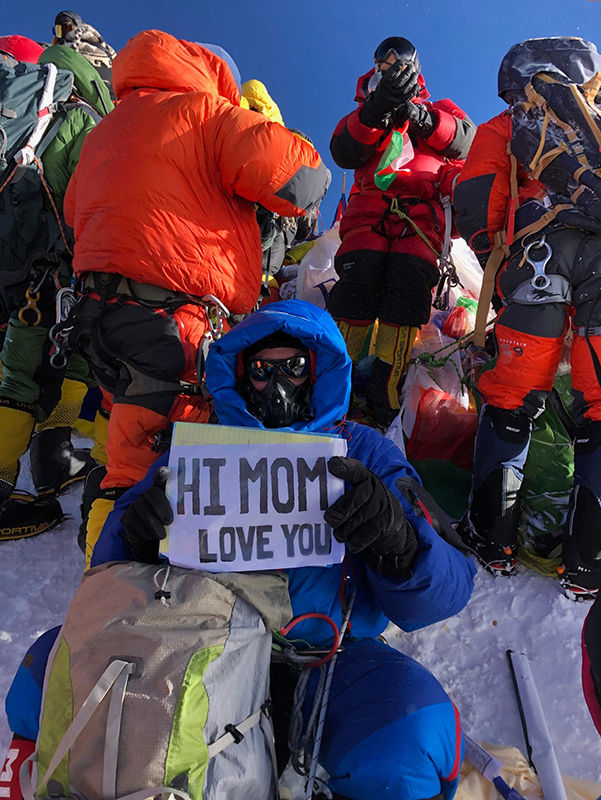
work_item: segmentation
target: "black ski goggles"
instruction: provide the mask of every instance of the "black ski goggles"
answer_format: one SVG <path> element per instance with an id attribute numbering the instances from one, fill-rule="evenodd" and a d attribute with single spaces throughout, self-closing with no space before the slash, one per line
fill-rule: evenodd
<path id="1" fill-rule="evenodd" d="M 53 28 L 53 33 L 56 39 L 61 39 L 65 36 L 77 26 L 71 22 L 64 22 L 62 23 L 56 23 Z"/>
<path id="2" fill-rule="evenodd" d="M 268 381 L 275 372 L 280 371 L 285 377 L 300 378 L 307 376 L 310 370 L 310 359 L 308 355 L 296 355 L 282 359 L 262 359 L 256 358 L 250 359 L 247 363 L 247 368 L 249 377 L 257 381 Z"/>
<path id="3" fill-rule="evenodd" d="M 401 57 L 397 51 L 393 48 L 389 48 L 386 50 L 382 50 L 378 49 L 374 56 L 374 62 L 378 65 L 381 63 L 386 62 L 390 56 L 394 56 L 395 61 L 401 60 Z"/>

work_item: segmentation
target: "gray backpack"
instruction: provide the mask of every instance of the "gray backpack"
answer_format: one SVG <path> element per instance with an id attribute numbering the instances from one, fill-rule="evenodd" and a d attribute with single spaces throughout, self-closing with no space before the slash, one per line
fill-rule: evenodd
<path id="1" fill-rule="evenodd" d="M 88 571 L 74 597 L 51 654 L 45 676 L 40 725 L 31 779 L 27 761 L 20 773 L 24 800 L 64 797 L 92 800 L 142 800 L 164 794 L 190 800 L 267 800 L 278 795 L 269 702 L 269 674 L 272 628 L 279 629 L 292 617 L 285 576 L 281 573 L 217 574 L 129 562 L 112 562 Z"/>

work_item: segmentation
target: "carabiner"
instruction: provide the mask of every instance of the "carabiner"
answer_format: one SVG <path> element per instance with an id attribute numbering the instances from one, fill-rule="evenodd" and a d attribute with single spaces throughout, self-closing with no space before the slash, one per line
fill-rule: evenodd
<path id="1" fill-rule="evenodd" d="M 43 316 L 37 306 L 37 302 L 40 298 L 40 292 L 33 289 L 30 285 L 25 292 L 26 305 L 19 309 L 18 315 L 18 319 L 21 324 L 32 327 L 37 327 L 40 323 Z M 31 310 L 34 314 L 35 321 L 30 325 L 25 318 L 25 313 Z"/>
<path id="2" fill-rule="evenodd" d="M 546 240 L 545 234 L 541 239 L 531 243 L 526 246 L 524 253 L 525 260 L 534 269 L 534 274 L 530 282 L 533 288 L 541 290 L 546 288 L 550 285 L 551 281 L 545 270 L 548 263 L 552 255 L 552 248 Z M 545 255 L 538 260 L 530 255 L 531 250 L 536 250 L 545 248 Z"/>
<path id="3" fill-rule="evenodd" d="M 49 360 L 51 366 L 56 369 L 60 370 L 66 367 L 68 361 L 68 357 L 62 348 L 57 348 L 54 353 L 52 353 Z"/>
<path id="4" fill-rule="evenodd" d="M 435 309 L 446 311 L 449 307 L 450 289 L 459 284 L 459 279 L 454 265 L 452 261 L 449 257 L 441 257 L 440 262 L 441 271 L 435 297 L 432 304 Z"/>
<path id="5" fill-rule="evenodd" d="M 71 287 L 61 287 L 57 293 L 56 298 L 56 323 L 64 323 L 68 318 L 73 308 L 77 302 L 77 297 L 74 291 Z"/>
<path id="6" fill-rule="evenodd" d="M 223 333 L 223 318 L 227 319 L 230 315 L 229 311 L 221 301 L 213 295 L 208 294 L 201 297 L 203 303 L 211 335 L 211 340 L 219 339 Z"/>

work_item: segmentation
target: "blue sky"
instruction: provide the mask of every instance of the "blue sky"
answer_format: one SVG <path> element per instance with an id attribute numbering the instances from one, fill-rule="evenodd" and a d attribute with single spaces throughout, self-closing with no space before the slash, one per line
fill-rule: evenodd
<path id="1" fill-rule="evenodd" d="M 329 225 L 340 194 L 342 173 L 332 162 L 327 145 L 336 122 L 353 108 L 356 78 L 371 67 L 374 48 L 387 35 L 402 35 L 413 41 L 419 51 L 423 72 L 432 98 L 450 97 L 479 124 L 500 111 L 503 105 L 496 95 L 496 77 L 500 59 L 513 43 L 536 36 L 575 35 L 595 41 L 601 49 L 601 0 L 408 0 L 320 0 L 272 2 L 265 0 L 74 0 L 66 0 L 85 19 L 97 28 L 117 50 L 135 33 L 146 28 L 160 28 L 181 38 L 220 44 L 234 56 L 244 80 L 257 77 L 266 84 L 281 110 L 286 124 L 309 133 L 333 174 L 332 188 L 322 207 L 324 220 Z M 64 8 L 46 0 L 3 0 L 2 34 L 20 33 L 36 40 L 49 40 L 55 14 Z"/>

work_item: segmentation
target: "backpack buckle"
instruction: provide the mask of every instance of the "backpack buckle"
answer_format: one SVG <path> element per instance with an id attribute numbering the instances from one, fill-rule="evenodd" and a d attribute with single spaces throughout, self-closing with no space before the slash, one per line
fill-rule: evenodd
<path id="1" fill-rule="evenodd" d="M 239 744 L 244 738 L 244 734 L 240 731 L 232 723 L 225 725 L 224 730 L 232 736 L 234 743 Z"/>

